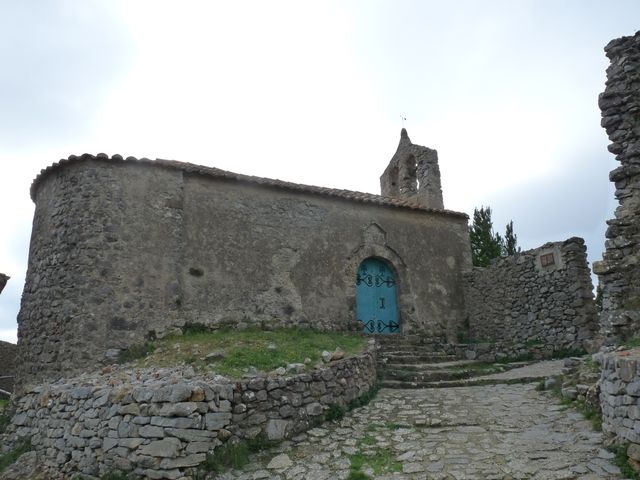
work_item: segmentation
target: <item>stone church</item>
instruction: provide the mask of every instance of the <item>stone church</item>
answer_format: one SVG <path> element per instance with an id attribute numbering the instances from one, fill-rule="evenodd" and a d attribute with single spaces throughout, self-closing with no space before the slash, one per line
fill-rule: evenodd
<path id="1" fill-rule="evenodd" d="M 101 360 L 107 352 L 163 335 L 187 323 L 201 323 L 212 327 L 257 325 L 270 328 L 298 325 L 326 330 L 362 330 L 374 333 L 421 333 L 436 338 L 453 340 L 464 315 L 462 274 L 471 268 L 466 214 L 444 210 L 436 151 L 412 144 L 404 129 L 397 151 L 381 178 L 383 196 L 297 184 L 237 174 L 207 167 L 173 161 L 85 155 L 64 160 L 40 172 L 30 191 L 36 206 L 30 252 L 29 268 L 19 318 L 19 334 L 23 366 L 27 376 L 51 369 L 63 371 Z"/>
<path id="2" fill-rule="evenodd" d="M 25 379 L 50 378 L 109 360 L 123 349 L 175 331 L 187 324 L 202 324 L 212 328 L 257 326 L 263 328 L 298 326 L 326 330 L 346 330 L 377 334 L 419 334 L 430 341 L 455 343 L 461 334 L 475 334 L 492 341 L 525 341 L 533 337 L 558 345 L 577 345 L 595 331 L 595 311 L 590 310 L 591 285 L 583 245 L 550 244 L 497 267 L 472 272 L 467 214 L 444 210 L 437 151 L 413 144 L 403 128 L 398 149 L 381 177 L 381 195 L 303 185 L 251 176 L 176 161 L 110 157 L 104 154 L 72 156 L 43 170 L 32 183 L 31 196 L 36 205 L 27 274 L 19 317 L 20 375 Z M 567 300 L 576 315 L 564 318 L 565 305 L 555 307 L 555 299 L 540 298 L 539 287 L 529 289 L 531 282 L 554 283 L 555 288 L 573 287 Z M 556 256 L 555 264 L 540 267 L 540 255 Z"/>

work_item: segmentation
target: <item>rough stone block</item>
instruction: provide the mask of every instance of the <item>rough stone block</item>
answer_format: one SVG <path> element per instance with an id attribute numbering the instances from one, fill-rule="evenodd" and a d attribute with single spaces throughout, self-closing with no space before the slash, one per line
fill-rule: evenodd
<path id="1" fill-rule="evenodd" d="M 281 440 L 287 437 L 291 422 L 287 420 L 275 419 L 270 419 L 267 423 L 265 428 L 265 432 L 269 440 Z"/>
<path id="2" fill-rule="evenodd" d="M 205 425 L 208 430 L 218 430 L 223 428 L 229 424 L 233 415 L 229 413 L 216 412 L 218 413 L 209 413 L 205 415 Z"/>
<path id="3" fill-rule="evenodd" d="M 185 468 L 189 467 L 193 467 L 197 466 L 206 460 L 206 453 L 196 453 L 182 457 L 169 459 L 169 458 L 163 459 L 160 464 L 160 468 L 165 469 Z"/>
<path id="4" fill-rule="evenodd" d="M 139 454 L 153 457 L 172 458 L 177 457 L 179 452 L 182 447 L 182 444 L 180 440 L 174 437 L 170 437 L 152 442 L 139 448 Z"/>

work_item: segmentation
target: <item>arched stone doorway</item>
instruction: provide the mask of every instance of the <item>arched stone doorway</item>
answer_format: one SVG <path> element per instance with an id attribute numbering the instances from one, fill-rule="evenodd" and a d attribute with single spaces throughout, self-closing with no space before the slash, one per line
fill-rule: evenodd
<path id="1" fill-rule="evenodd" d="M 356 319 L 363 324 L 364 333 L 391 334 L 400 333 L 400 326 L 397 299 L 396 277 L 393 271 L 387 263 L 379 258 L 369 257 L 362 261 L 358 269 L 356 277 Z"/>

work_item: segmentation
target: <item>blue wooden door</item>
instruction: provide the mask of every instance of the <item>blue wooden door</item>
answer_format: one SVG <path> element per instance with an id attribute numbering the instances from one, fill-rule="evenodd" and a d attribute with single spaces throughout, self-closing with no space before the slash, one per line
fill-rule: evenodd
<path id="1" fill-rule="evenodd" d="M 396 284 L 394 274 L 387 264 L 378 259 L 368 258 L 363 261 L 358 270 L 356 281 L 356 315 L 358 320 L 363 323 L 363 332 L 368 333 L 374 333 L 383 334 L 398 333 L 400 329 L 397 305 Z"/>

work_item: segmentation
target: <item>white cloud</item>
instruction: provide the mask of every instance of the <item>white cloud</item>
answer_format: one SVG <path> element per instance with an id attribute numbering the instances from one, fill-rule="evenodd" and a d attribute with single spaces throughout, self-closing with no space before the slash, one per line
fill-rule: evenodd
<path id="1" fill-rule="evenodd" d="M 602 90 L 607 62 L 601 48 L 613 37 L 633 33 L 640 9 L 636 1 L 526 1 L 329 1 L 325 2 L 273 1 L 59 1 L 45 3 L 26 0 L 14 8 L 11 3 L 0 4 L 0 61 L 0 125 L 7 134 L 0 140 L 0 217 L 3 221 L 0 268 L 13 277 L 0 298 L 0 327 L 13 328 L 24 273 L 33 206 L 28 196 L 29 184 L 39 169 L 67 155 L 88 152 L 178 159 L 250 174 L 378 193 L 378 179 L 394 152 L 399 138 L 400 114 L 404 114 L 412 141 L 439 150 L 446 207 L 471 212 L 474 206 L 491 204 L 498 225 L 513 217 L 524 244 L 567 233 L 556 225 L 573 225 L 587 232 L 610 215 L 604 207 L 588 217 L 561 207 L 555 214 L 556 223 L 542 222 L 539 210 L 532 209 L 546 185 L 566 186 L 558 200 L 565 206 L 579 204 L 570 195 L 586 195 L 574 184 L 607 185 L 607 177 L 592 162 L 611 163 L 600 126 L 596 95 Z M 600 247 L 590 248 L 591 260 Z M 521 201 L 512 201 L 516 190 Z M 584 180 L 579 175 L 598 175 Z"/>

